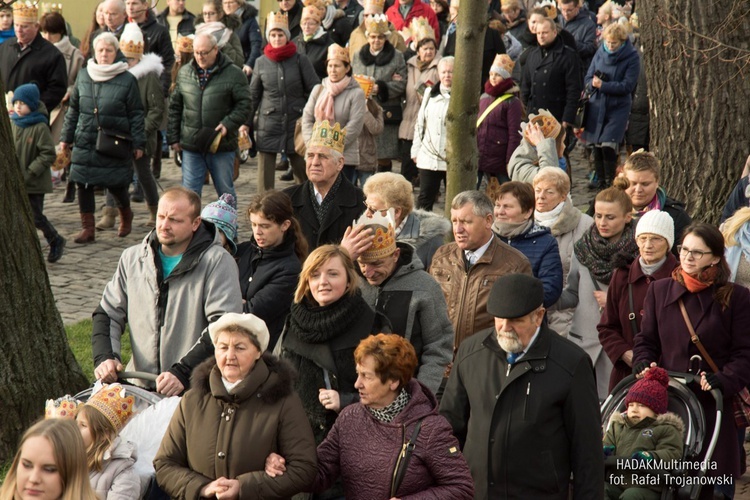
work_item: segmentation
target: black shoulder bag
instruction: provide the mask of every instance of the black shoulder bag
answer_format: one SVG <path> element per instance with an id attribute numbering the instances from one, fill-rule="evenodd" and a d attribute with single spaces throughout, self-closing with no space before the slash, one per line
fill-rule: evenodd
<path id="1" fill-rule="evenodd" d="M 97 136 L 95 148 L 97 152 L 103 155 L 119 159 L 127 159 L 132 157 L 132 136 L 121 132 L 102 128 L 99 122 L 98 109 L 98 99 L 96 86 L 92 81 L 92 94 L 94 101 L 94 116 L 96 121 L 97 131 Z"/>
<path id="2" fill-rule="evenodd" d="M 404 443 L 395 465 L 393 473 L 390 493 L 390 497 L 394 497 L 404 478 L 420 431 L 422 423 L 422 419 L 420 419 L 416 425 L 409 441 Z"/>

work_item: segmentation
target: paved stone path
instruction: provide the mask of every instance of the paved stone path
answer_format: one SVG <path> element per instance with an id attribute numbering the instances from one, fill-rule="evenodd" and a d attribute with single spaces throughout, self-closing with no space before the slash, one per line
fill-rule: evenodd
<path id="1" fill-rule="evenodd" d="M 89 318 L 99 303 L 102 291 L 116 269 L 121 252 L 126 248 L 141 241 L 149 230 L 142 225 L 148 218 L 146 203 L 133 203 L 135 216 L 132 234 L 124 238 L 117 237 L 116 230 L 98 231 L 96 244 L 78 245 L 73 242 L 74 237 L 80 229 L 80 221 L 76 204 L 61 204 L 64 189 L 60 187 L 46 197 L 45 213 L 55 226 L 68 240 L 64 257 L 57 263 L 47 265 L 50 282 L 63 321 L 67 325 Z M 246 241 L 250 236 L 249 225 L 242 211 L 255 191 L 257 163 L 253 158 L 240 168 L 240 176 L 235 184 L 240 209 L 239 224 L 240 241 Z M 586 176 L 588 164 L 577 149 L 572 158 L 574 178 L 572 191 L 574 203 L 580 208 L 585 207 L 594 194 L 588 190 Z M 179 185 L 182 171 L 170 160 L 164 161 L 160 183 L 163 188 Z M 736 499 L 750 500 L 750 477 L 746 474 L 737 483 Z M 217 198 L 213 185 L 205 185 L 202 197 L 204 206 Z M 435 211 L 442 211 L 446 202 L 443 194 L 435 207 Z M 279 173 L 277 173 L 276 188 L 285 188 L 293 183 L 278 181 Z M 104 202 L 104 198 L 97 195 L 97 204 L 99 208 Z M 46 242 L 40 239 L 45 255 L 47 251 Z"/>

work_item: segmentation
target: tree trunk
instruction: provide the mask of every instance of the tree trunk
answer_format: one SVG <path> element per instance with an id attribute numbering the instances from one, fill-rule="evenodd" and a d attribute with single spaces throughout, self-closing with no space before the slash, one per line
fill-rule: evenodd
<path id="1" fill-rule="evenodd" d="M 447 168 L 445 214 L 450 219 L 450 208 L 453 197 L 463 191 L 475 189 L 477 174 L 477 156 L 476 122 L 480 95 L 481 73 L 485 31 L 487 24 L 487 2 L 465 0 L 459 9 L 456 40 L 454 71 L 449 108 L 446 118 L 447 126 Z"/>
<path id="2" fill-rule="evenodd" d="M 69 347 L 61 318 L 56 307 L 20 169 L 17 164 L 14 143 L 4 99 L 0 107 L 0 149 L 5 153 L 0 156 L 0 248 L 0 345 L 0 464 L 13 456 L 21 433 L 44 414 L 45 400 L 76 392 L 86 387 L 87 381 Z"/>
<path id="3" fill-rule="evenodd" d="M 750 112 L 750 53 L 748 42 L 750 38 L 750 4 L 749 0 L 727 0 L 727 4 L 698 0 L 638 2 L 644 62 L 647 76 L 650 105 L 651 148 L 662 161 L 662 183 L 670 196 L 687 203 L 689 212 L 695 219 L 715 223 L 730 192 L 740 177 L 750 142 L 750 129 L 746 122 Z"/>

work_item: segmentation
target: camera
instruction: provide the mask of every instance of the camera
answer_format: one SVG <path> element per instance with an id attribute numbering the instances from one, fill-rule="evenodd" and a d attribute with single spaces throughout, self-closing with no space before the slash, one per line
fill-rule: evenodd
<path id="1" fill-rule="evenodd" d="M 596 70 L 594 74 L 594 76 L 605 82 L 609 81 L 609 77 L 604 73 L 599 70 Z"/>

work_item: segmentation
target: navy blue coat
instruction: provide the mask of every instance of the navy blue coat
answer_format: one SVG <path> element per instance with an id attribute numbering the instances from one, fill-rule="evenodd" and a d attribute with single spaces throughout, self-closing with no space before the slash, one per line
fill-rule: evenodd
<path id="1" fill-rule="evenodd" d="M 628 39 L 619 50 L 614 53 L 607 53 L 603 44 L 596 53 L 585 77 L 584 82 L 585 88 L 592 89 L 591 84 L 596 71 L 600 71 L 606 75 L 608 81 L 602 83 L 600 89 L 595 89 L 589 101 L 589 108 L 583 135 L 585 141 L 590 144 L 613 143 L 618 144 L 623 141 L 632 105 L 632 95 L 636 87 L 640 71 L 640 57 Z"/>
<path id="2" fill-rule="evenodd" d="M 499 239 L 522 253 L 530 262 L 534 276 L 543 282 L 544 294 L 544 307 L 547 308 L 556 303 L 561 294 L 563 286 L 563 269 L 557 241 L 548 228 L 540 225 L 535 222 L 527 232 L 514 238 L 510 239 L 497 235 Z"/>

